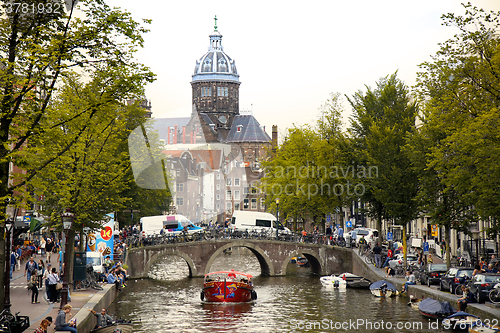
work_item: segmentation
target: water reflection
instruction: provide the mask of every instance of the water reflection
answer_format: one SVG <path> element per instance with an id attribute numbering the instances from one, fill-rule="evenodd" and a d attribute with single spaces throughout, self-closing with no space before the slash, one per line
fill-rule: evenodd
<path id="1" fill-rule="evenodd" d="M 256 301 L 251 303 L 225 304 L 209 304 L 201 302 L 200 295 L 203 283 L 202 278 L 188 278 L 188 266 L 182 258 L 173 256 L 167 257 L 152 267 L 150 274 L 151 279 L 131 281 L 110 308 L 109 312 L 120 317 L 131 319 L 135 322 L 134 332 L 311 332 L 445 332 L 440 329 L 429 329 L 429 321 L 421 316 L 419 312 L 406 305 L 407 298 L 374 298 L 368 290 L 347 289 L 343 291 L 322 287 L 318 277 L 311 274 L 309 269 L 290 264 L 287 277 L 270 277 L 260 276 L 260 266 L 254 255 L 243 249 L 233 248 L 232 255 L 222 254 L 214 262 L 211 271 L 236 269 L 254 275 L 253 281 L 258 297 Z M 375 324 L 379 326 L 357 326 L 348 330 L 334 326 L 355 321 L 357 323 Z M 410 325 L 397 328 L 380 327 L 381 322 L 395 324 L 401 323 Z"/>

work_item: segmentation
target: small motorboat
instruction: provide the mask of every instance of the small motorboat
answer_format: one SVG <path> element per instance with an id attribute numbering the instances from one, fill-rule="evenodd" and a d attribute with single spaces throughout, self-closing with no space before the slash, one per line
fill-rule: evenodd
<path id="1" fill-rule="evenodd" d="M 348 288 L 369 288 L 372 282 L 364 277 L 349 273 L 346 272 L 339 275 L 339 277 L 345 280 Z"/>
<path id="2" fill-rule="evenodd" d="M 324 276 L 320 278 L 320 283 L 321 281 L 322 285 L 328 288 L 340 289 L 344 289 L 348 286 L 347 285 L 346 281 L 340 277 L 338 277 L 334 275 L 329 275 L 331 276 Z"/>
<path id="3" fill-rule="evenodd" d="M 477 316 L 461 311 L 459 311 L 445 318 L 442 322 L 443 328 L 453 330 L 461 330 L 466 331 L 470 328 L 472 324 L 480 320 Z"/>
<path id="4" fill-rule="evenodd" d="M 494 325 L 489 325 L 481 322 L 481 321 L 477 321 L 473 323 L 472 323 L 470 328 L 469 329 L 469 333 L 496 333 L 500 332 L 500 326 Z"/>
<path id="5" fill-rule="evenodd" d="M 309 263 L 307 259 L 308 258 L 302 257 L 297 257 L 296 262 L 296 264 L 300 267 L 309 267 Z"/>
<path id="6" fill-rule="evenodd" d="M 437 300 L 429 298 L 426 298 L 420 302 L 418 309 L 422 315 L 429 318 L 438 319 L 442 319 L 456 312 L 456 310 L 451 306 L 449 302 L 441 302 Z"/>
<path id="7" fill-rule="evenodd" d="M 369 288 L 372 294 L 377 297 L 390 297 L 393 295 L 398 295 L 397 290 L 395 286 L 391 283 L 384 280 L 380 280 L 380 281 L 375 282 L 370 285 Z"/>
<path id="8" fill-rule="evenodd" d="M 257 294 L 254 290 L 252 280 L 252 275 L 232 270 L 230 271 L 219 271 L 206 274 L 204 280 L 203 289 L 200 296 L 202 301 L 211 302 L 248 302 L 257 299 Z"/>
<path id="9" fill-rule="evenodd" d="M 133 331 L 133 326 L 131 322 L 122 320 L 118 320 L 107 326 L 100 327 L 92 330 L 91 329 L 90 333 L 118 333 L 116 332 L 125 333 L 132 333 Z"/>
<path id="10" fill-rule="evenodd" d="M 410 301 L 406 304 L 409 306 L 413 309 L 418 310 L 418 307 L 422 299 L 415 298 L 413 295 L 410 295 Z"/>

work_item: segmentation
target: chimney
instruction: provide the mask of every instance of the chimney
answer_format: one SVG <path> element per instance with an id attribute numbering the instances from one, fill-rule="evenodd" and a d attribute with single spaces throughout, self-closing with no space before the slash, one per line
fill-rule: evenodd
<path id="1" fill-rule="evenodd" d="M 275 152 L 277 147 L 278 141 L 278 129 L 277 125 L 273 125 L 272 128 L 272 151 Z"/>
<path id="2" fill-rule="evenodd" d="M 173 140 L 173 144 L 177 144 L 177 140 L 178 128 L 176 124 L 174 127 Z"/>
<path id="3" fill-rule="evenodd" d="M 170 145 L 170 141 L 171 131 L 170 126 L 168 126 L 167 131 L 167 144 Z"/>
<path id="4" fill-rule="evenodd" d="M 186 127 L 184 126 L 182 126 L 182 142 L 183 144 L 187 143 L 185 141 Z"/>

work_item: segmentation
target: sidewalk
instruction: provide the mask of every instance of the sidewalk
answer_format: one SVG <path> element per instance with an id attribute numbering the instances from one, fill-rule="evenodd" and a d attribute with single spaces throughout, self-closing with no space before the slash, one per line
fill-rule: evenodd
<path id="1" fill-rule="evenodd" d="M 21 264 L 21 271 L 14 271 L 10 286 L 10 292 L 11 312 L 13 314 L 19 312 L 19 315 L 29 316 L 30 320 L 30 327 L 24 332 L 32 332 L 38 327 L 40 323 L 45 317 L 50 316 L 53 318 L 53 323 L 49 328 L 48 332 L 55 332 L 55 320 L 59 310 L 60 303 L 50 304 L 45 300 L 46 295 L 45 280 L 42 287 L 39 291 L 38 300 L 41 303 L 35 304 L 31 304 L 31 291 L 27 291 L 27 280 L 24 275 L 24 271 L 26 262 Z M 98 291 L 93 288 L 71 291 L 71 302 L 67 303 L 72 305 L 71 314 L 74 316 Z M 57 259 L 58 254 L 51 254 L 51 264 L 59 270 Z M 34 257 L 36 263 L 43 257 L 39 255 Z"/>

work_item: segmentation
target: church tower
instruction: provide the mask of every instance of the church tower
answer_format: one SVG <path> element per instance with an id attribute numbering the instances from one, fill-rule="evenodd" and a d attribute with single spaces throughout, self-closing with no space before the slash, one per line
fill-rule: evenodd
<path id="1" fill-rule="evenodd" d="M 233 123 L 235 116 L 239 115 L 239 75 L 235 65 L 235 61 L 228 56 L 224 51 L 222 45 L 222 36 L 217 29 L 217 19 L 215 16 L 215 25 L 213 33 L 210 36 L 210 42 L 207 53 L 197 60 L 191 84 L 192 88 L 192 102 L 202 122 L 202 127 L 208 127 L 218 135 L 212 139 L 208 136 L 206 141 L 225 140 Z M 208 128 L 204 129 L 205 135 L 208 135 Z"/>

